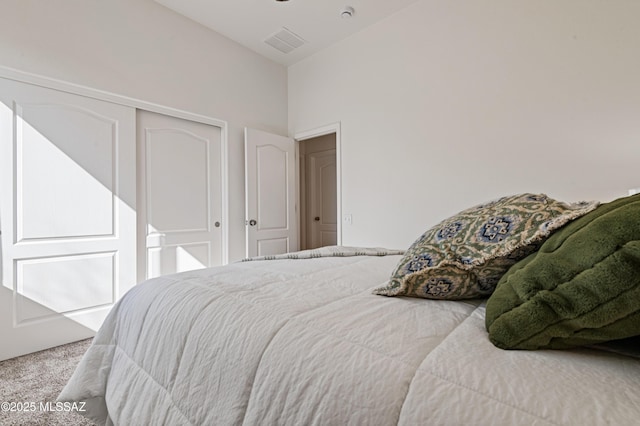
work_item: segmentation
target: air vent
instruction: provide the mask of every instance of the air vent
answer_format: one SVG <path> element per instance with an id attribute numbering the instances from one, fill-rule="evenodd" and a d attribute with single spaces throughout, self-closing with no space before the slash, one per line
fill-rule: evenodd
<path id="1" fill-rule="evenodd" d="M 278 31 L 271 35 L 263 41 L 267 44 L 273 47 L 281 52 L 286 54 L 301 46 L 305 44 L 305 40 L 300 37 L 286 28 L 284 27 Z"/>

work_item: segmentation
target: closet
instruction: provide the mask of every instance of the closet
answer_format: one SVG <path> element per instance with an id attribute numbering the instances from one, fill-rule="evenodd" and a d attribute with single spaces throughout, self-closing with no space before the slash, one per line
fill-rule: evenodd
<path id="1" fill-rule="evenodd" d="M 218 125 L 185 118 L 186 113 L 166 114 L 163 108 L 113 96 L 103 99 L 99 92 L 96 96 L 51 88 L 0 77 L 0 277 L 3 283 L 0 287 L 0 360 L 92 336 L 114 303 L 137 282 L 147 277 L 222 264 L 226 254 L 224 231 L 224 122 Z"/>

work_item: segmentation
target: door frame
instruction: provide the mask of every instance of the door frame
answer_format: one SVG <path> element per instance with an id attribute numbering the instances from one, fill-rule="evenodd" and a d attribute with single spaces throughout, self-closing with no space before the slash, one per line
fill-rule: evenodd
<path id="1" fill-rule="evenodd" d="M 221 219 L 222 225 L 221 229 L 222 265 L 229 263 L 229 213 L 228 144 L 228 125 L 225 121 L 202 115 L 117 94 L 65 81 L 31 73 L 0 65 L 0 77 L 47 88 L 118 104 L 183 119 L 219 127 L 221 131 L 221 179 L 221 186 L 222 210 Z"/>
<path id="2" fill-rule="evenodd" d="M 302 189 L 299 184 L 300 180 L 300 142 L 310 139 L 329 134 L 335 134 L 336 166 L 336 213 L 337 231 L 336 239 L 337 245 L 342 245 L 342 180 L 341 139 L 341 122 L 336 122 L 330 124 L 308 130 L 295 133 L 293 137 L 295 142 L 296 154 L 296 183 L 298 187 L 297 192 L 298 237 L 298 241 L 301 237 L 302 221 L 301 213 L 303 209 L 300 206 Z"/>

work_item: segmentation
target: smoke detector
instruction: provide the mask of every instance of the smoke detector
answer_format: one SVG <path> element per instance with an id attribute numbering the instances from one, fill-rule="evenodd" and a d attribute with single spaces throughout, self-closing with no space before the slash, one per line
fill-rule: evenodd
<path id="1" fill-rule="evenodd" d="M 355 12 L 354 8 L 350 6 L 347 6 L 341 11 L 340 16 L 344 19 L 349 19 L 353 17 L 355 13 Z"/>

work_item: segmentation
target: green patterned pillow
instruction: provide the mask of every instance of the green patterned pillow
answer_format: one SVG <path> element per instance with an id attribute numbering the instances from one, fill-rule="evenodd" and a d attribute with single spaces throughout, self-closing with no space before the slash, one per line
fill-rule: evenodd
<path id="1" fill-rule="evenodd" d="M 386 286 L 374 290 L 374 294 L 389 296 L 406 296 L 433 299 L 464 299 L 488 296 L 492 293 L 501 276 L 515 263 L 537 249 L 552 232 L 568 222 L 593 210 L 598 206 L 599 202 L 584 202 L 569 204 L 554 200 L 543 194 L 527 194 L 505 197 L 467 209 L 431 228 L 412 244 L 399 263 Z"/>

